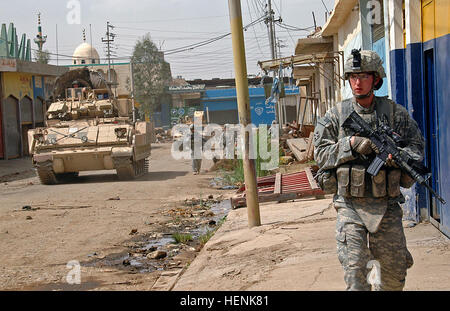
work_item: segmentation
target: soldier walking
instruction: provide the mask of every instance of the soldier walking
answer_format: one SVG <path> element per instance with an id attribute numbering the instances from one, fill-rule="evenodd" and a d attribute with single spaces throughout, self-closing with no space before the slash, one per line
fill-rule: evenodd
<path id="1" fill-rule="evenodd" d="M 407 271 L 413 264 L 413 259 L 407 248 L 402 223 L 402 209 L 399 203 L 404 203 L 405 199 L 400 191 L 400 187 L 409 188 L 414 184 L 414 180 L 408 175 L 400 170 L 390 158 L 375 177 L 365 172 L 370 164 L 368 159 L 378 151 L 375 145 L 368 139 L 341 127 L 349 114 L 355 111 L 374 129 L 381 125 L 389 125 L 396 133 L 400 134 L 405 142 L 400 149 L 415 160 L 422 161 L 424 153 L 424 139 L 416 123 L 409 115 L 406 109 L 385 97 L 376 97 L 373 92 L 380 88 L 386 75 L 382 66 L 382 60 L 374 51 L 354 50 L 345 63 L 344 71 L 345 79 L 350 82 L 353 98 L 341 102 L 331 109 L 318 121 L 314 135 L 314 157 L 320 168 L 317 177 L 319 184 L 326 193 L 334 193 L 333 204 L 337 211 L 336 236 L 338 258 L 344 269 L 344 277 L 348 290 L 372 290 L 368 280 L 368 275 L 373 262 L 380 268 L 379 281 L 372 285 L 374 290 L 400 290 L 404 288 Z"/>
<path id="2" fill-rule="evenodd" d="M 200 172 L 202 160 L 202 150 L 205 140 L 202 135 L 200 131 L 196 133 L 195 129 L 194 124 L 190 124 L 190 142 L 191 152 L 192 166 L 193 174 L 197 176 Z M 197 150 L 199 147 L 200 149 L 201 150 Z M 198 145 L 197 143 L 197 139 L 198 141 Z"/>

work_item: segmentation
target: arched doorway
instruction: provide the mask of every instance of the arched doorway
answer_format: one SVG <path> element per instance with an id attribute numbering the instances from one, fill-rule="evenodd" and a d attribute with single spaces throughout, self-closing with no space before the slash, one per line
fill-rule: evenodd
<path id="1" fill-rule="evenodd" d="M 20 157 L 20 147 L 21 143 L 19 121 L 19 112 L 18 101 L 14 96 L 9 96 L 4 100 L 3 105 L 3 114 L 5 125 L 5 158 L 8 159 Z"/>
<path id="2" fill-rule="evenodd" d="M 33 127 L 33 102 L 31 98 L 27 96 L 24 96 L 20 101 L 20 111 L 21 115 L 20 116 L 21 124 L 22 146 L 22 154 L 25 155 L 29 155 L 28 140 L 28 130 L 32 129 Z"/>
<path id="3" fill-rule="evenodd" d="M 37 97 L 35 101 L 35 127 L 43 127 L 44 125 L 44 108 L 43 99 L 39 97 Z"/>

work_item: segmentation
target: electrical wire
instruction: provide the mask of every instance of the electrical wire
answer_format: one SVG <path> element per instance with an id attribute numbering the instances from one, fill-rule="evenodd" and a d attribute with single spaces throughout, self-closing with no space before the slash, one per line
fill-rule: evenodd
<path id="1" fill-rule="evenodd" d="M 258 38 L 257 38 L 255 29 L 252 26 L 252 28 L 254 35 L 255 38 L 257 42 L 259 50 L 262 56 L 264 56 L 264 53 L 263 53 L 259 44 Z M 252 20 L 251 10 L 248 0 L 246 0 L 248 10 L 250 17 L 251 22 Z"/>

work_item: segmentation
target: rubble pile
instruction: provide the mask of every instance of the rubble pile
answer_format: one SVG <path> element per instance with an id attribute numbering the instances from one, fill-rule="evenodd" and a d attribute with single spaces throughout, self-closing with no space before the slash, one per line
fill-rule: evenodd
<path id="1" fill-rule="evenodd" d="M 282 131 L 280 135 L 280 146 L 283 151 L 283 155 L 280 156 L 280 165 L 290 165 L 295 162 L 302 163 L 310 162 L 314 160 L 314 148 L 313 141 L 314 125 L 304 125 L 300 126 L 296 121 L 291 122 L 282 127 Z"/>
<path id="2" fill-rule="evenodd" d="M 154 129 L 156 138 L 156 143 L 161 143 L 172 142 L 173 140 L 170 130 L 164 130 L 163 128 L 159 127 Z"/>

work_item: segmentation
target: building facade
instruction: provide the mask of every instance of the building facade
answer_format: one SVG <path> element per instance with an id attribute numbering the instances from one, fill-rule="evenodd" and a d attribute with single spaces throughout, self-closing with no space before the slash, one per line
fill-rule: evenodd
<path id="1" fill-rule="evenodd" d="M 0 159 L 9 159 L 21 157 L 28 154 L 28 147 L 27 132 L 29 129 L 44 125 L 46 106 L 47 99 L 49 100 L 55 78 L 67 71 L 67 68 L 25 61 L 19 59 L 5 58 L 0 58 Z"/>
<path id="2" fill-rule="evenodd" d="M 168 89 L 168 93 L 172 96 L 172 104 L 170 110 L 171 126 L 181 122 L 183 118 L 187 116 L 191 117 L 195 111 L 203 111 L 206 122 L 222 125 L 227 124 L 239 124 L 237 97 L 235 83 L 235 79 L 213 79 L 211 80 L 195 80 L 189 81 L 184 85 L 173 86 Z M 270 95 L 264 87 L 260 85 L 261 78 L 253 78 L 249 80 L 249 102 L 250 106 L 252 123 L 257 126 L 260 124 L 271 124 L 275 119 L 275 103 L 266 100 Z M 294 85 L 285 85 L 283 95 L 285 96 L 279 99 L 283 107 L 282 111 L 289 122 L 295 119 L 301 107 L 299 105 L 300 88 Z"/>

